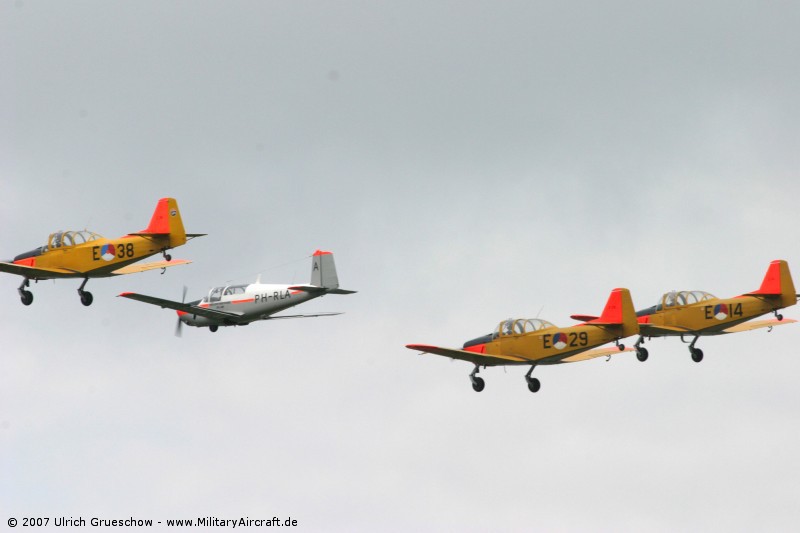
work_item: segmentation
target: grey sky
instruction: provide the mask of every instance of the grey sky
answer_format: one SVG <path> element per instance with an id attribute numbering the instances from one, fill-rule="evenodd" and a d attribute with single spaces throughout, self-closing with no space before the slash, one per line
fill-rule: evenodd
<path id="1" fill-rule="evenodd" d="M 0 472 L 0 516 L 79 516 L 175 518 L 293 516 L 306 531 L 710 531 L 795 530 L 800 521 L 797 327 L 700 340 L 707 358 L 698 366 L 678 339 L 648 342 L 651 358 L 641 365 L 633 355 L 536 370 L 543 390 L 528 393 L 521 368 L 485 370 L 486 390 L 476 395 L 469 386 L 470 365 L 406 350 L 407 342 L 457 346 L 511 316 L 537 316 L 568 326 L 571 313 L 598 313 L 612 287 L 628 286 L 638 309 L 651 305 L 667 289 L 702 289 L 726 297 L 757 288 L 771 259 L 786 259 L 798 277 L 800 95 L 800 8 L 792 2 L 178 2 L 50 2 L 2 0 L 0 12 L 0 259 L 37 247 L 54 229 L 91 229 L 111 238 L 145 227 L 158 198 L 176 196 L 188 231 L 210 233 L 173 252 L 193 265 L 88 283 L 96 303 L 81 307 L 74 280 L 35 283 L 33 306 L 18 303 L 18 276 L 0 275 Z M 177 340 L 174 313 L 114 297 L 125 289 L 176 299 L 185 284 L 192 298 L 225 281 L 306 282 L 315 248 L 335 251 L 341 285 L 360 293 L 314 300 L 304 311 L 346 311 L 342 316 L 206 331 L 187 327 Z"/>

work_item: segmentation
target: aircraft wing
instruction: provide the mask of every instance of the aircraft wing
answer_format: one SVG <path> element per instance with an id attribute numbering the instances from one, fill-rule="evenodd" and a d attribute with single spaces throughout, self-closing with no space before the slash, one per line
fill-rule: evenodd
<path id="1" fill-rule="evenodd" d="M 652 336 L 655 337 L 669 335 L 679 335 L 688 333 L 692 333 L 690 329 L 684 328 L 660 325 L 658 326 L 646 323 L 639 323 L 640 331 L 640 335 L 644 337 L 648 337 Z"/>
<path id="2" fill-rule="evenodd" d="M 566 358 L 561 360 L 560 363 L 564 363 L 579 362 L 599 357 L 616 355 L 626 352 L 635 351 L 634 348 L 629 347 L 621 350 L 615 346 L 612 347 L 595 349 L 586 351 Z"/>
<path id="3" fill-rule="evenodd" d="M 797 320 L 784 318 L 783 320 L 779 321 L 775 319 L 745 322 L 729 328 L 725 329 L 723 333 L 731 333 L 747 331 L 763 328 L 770 328 L 777 326 L 789 324 L 798 322 Z"/>
<path id="4" fill-rule="evenodd" d="M 241 316 L 237 314 L 226 312 L 174 301 L 158 298 L 136 293 L 126 292 L 118 295 L 118 296 L 147 303 L 161 307 L 183 312 L 194 315 L 200 316 L 214 320 L 227 321 L 244 324 L 250 322 L 242 320 Z"/>
<path id="5" fill-rule="evenodd" d="M 262 320 L 282 319 L 297 318 L 306 318 L 310 317 L 331 316 L 343 314 L 343 312 L 320 312 L 313 314 L 289 315 L 270 316 L 266 316 L 259 318 Z"/>
<path id="6" fill-rule="evenodd" d="M 525 363 L 530 362 L 526 359 L 513 356 L 481 354 L 464 350 L 438 347 L 429 345 L 410 344 L 405 346 L 410 349 L 443 356 L 466 361 L 482 366 L 492 366 L 519 363 Z"/>
<path id="7" fill-rule="evenodd" d="M 170 261 L 158 261 L 146 263 L 132 264 L 113 271 L 112 275 L 121 275 L 137 273 L 155 269 L 177 266 L 191 263 L 192 261 L 180 259 L 174 259 Z"/>
<path id="8" fill-rule="evenodd" d="M 78 277 L 82 274 L 76 271 L 64 269 L 55 269 L 30 267 L 14 263 L 4 262 L 0 262 L 0 272 L 5 272 L 23 276 L 32 279 L 48 279 L 70 277 Z"/>

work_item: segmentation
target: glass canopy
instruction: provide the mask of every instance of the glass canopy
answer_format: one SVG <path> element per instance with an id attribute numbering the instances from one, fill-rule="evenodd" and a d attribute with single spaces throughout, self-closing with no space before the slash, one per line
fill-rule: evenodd
<path id="1" fill-rule="evenodd" d="M 516 319 L 510 318 L 501 322 L 496 329 L 494 337 L 502 335 L 515 335 L 528 333 L 548 328 L 555 327 L 553 324 L 545 320 L 536 318 L 530 319 Z"/>
<path id="2" fill-rule="evenodd" d="M 47 242 L 44 248 L 47 249 L 54 249 L 77 245 L 103 238 L 102 236 L 90 231 L 84 230 L 82 231 L 58 231 L 49 235 Z"/>
<path id="3" fill-rule="evenodd" d="M 664 294 L 657 306 L 657 310 L 660 310 L 665 307 L 672 307 L 689 305 L 717 298 L 713 295 L 703 291 L 671 291 Z"/>

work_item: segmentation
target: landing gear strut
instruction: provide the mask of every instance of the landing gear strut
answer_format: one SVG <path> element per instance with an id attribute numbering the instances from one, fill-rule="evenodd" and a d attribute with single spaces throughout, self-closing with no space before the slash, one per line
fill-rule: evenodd
<path id="1" fill-rule="evenodd" d="M 88 281 L 88 278 L 84 278 L 84 280 L 78 289 L 78 293 L 80 297 L 81 303 L 85 306 L 90 306 L 93 301 L 93 295 L 89 292 L 83 290 L 85 286 Z"/>
<path id="2" fill-rule="evenodd" d="M 541 384 L 539 380 L 531 375 L 536 365 L 532 365 L 528 372 L 526 373 L 525 378 L 527 382 L 529 390 L 533 393 L 540 391 Z"/>
<path id="3" fill-rule="evenodd" d="M 29 291 L 24 288 L 29 287 L 29 279 L 26 277 L 18 289 L 18 291 L 22 303 L 27 306 L 33 302 L 33 294 Z"/>
<path id="4" fill-rule="evenodd" d="M 476 363 L 474 370 L 469 376 L 471 381 L 473 390 L 477 392 L 481 392 L 485 387 L 485 381 L 481 378 L 476 375 L 479 371 L 479 367 Z"/>
<path id="5" fill-rule="evenodd" d="M 641 335 L 634 345 L 636 352 L 636 356 L 639 361 L 643 362 L 647 360 L 649 354 L 647 349 L 641 346 L 641 344 L 644 344 L 644 337 Z"/>
<path id="6" fill-rule="evenodd" d="M 695 343 L 699 339 L 699 335 L 694 337 L 694 338 L 689 345 L 689 350 L 693 361 L 698 363 L 702 361 L 704 355 L 702 350 L 694 347 Z"/>
<path id="7" fill-rule="evenodd" d="M 164 259 L 168 262 L 172 260 L 172 256 L 168 253 L 166 247 L 162 252 Z"/>

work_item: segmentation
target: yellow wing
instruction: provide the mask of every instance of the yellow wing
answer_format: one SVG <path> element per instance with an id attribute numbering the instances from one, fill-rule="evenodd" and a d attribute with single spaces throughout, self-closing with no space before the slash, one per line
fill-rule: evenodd
<path id="1" fill-rule="evenodd" d="M 691 329 L 673 326 L 656 325 L 645 323 L 639 323 L 640 331 L 640 335 L 647 337 L 653 336 L 654 337 L 685 334 L 686 333 L 691 333 Z"/>
<path id="2" fill-rule="evenodd" d="M 191 263 L 193 261 L 178 259 L 173 259 L 170 261 L 160 261 L 137 264 L 133 264 L 123 267 L 112 272 L 113 275 L 121 275 L 137 273 L 155 269 L 177 266 Z"/>
<path id="3" fill-rule="evenodd" d="M 71 277 L 80 277 L 82 273 L 73 270 L 53 268 L 39 268 L 26 266 L 14 263 L 0 262 L 0 272 L 5 272 L 23 276 L 30 279 L 47 279 Z"/>
<path id="4" fill-rule="evenodd" d="M 617 355 L 626 352 L 634 351 L 634 349 L 629 347 L 621 350 L 615 346 L 611 347 L 590 350 L 565 358 L 558 362 L 563 363 L 579 362 L 599 357 Z"/>
<path id="5" fill-rule="evenodd" d="M 446 348 L 428 345 L 414 344 L 408 344 L 407 348 L 425 353 L 429 353 L 466 361 L 482 366 L 492 366 L 512 364 L 520 364 L 531 363 L 526 359 L 514 356 L 496 355 L 480 354 L 473 352 L 463 350 Z"/>
<path id="6" fill-rule="evenodd" d="M 725 329 L 723 333 L 731 333 L 747 331 L 763 328 L 771 328 L 775 326 L 785 325 L 798 322 L 797 320 L 784 318 L 783 320 L 779 321 L 777 319 L 773 319 L 747 322 Z"/>

